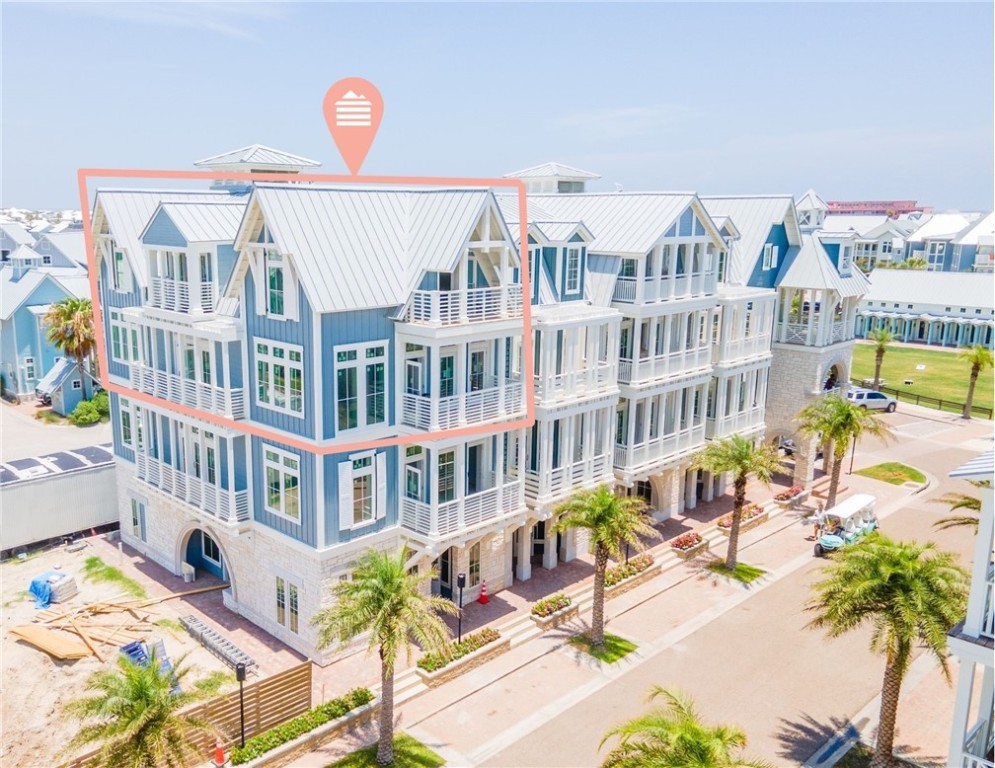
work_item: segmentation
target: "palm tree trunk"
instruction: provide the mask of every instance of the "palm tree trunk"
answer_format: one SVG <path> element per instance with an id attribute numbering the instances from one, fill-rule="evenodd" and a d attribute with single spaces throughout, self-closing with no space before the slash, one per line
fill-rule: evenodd
<path id="1" fill-rule="evenodd" d="M 845 446 L 843 456 L 837 455 L 834 451 L 830 483 L 826 505 L 827 510 L 835 505 L 840 481 L 841 469 L 845 452 Z"/>
<path id="2" fill-rule="evenodd" d="M 77 357 L 77 366 L 81 380 L 82 394 L 83 400 L 88 400 L 87 393 L 86 377 L 84 371 L 84 357 L 81 355 Z"/>
<path id="3" fill-rule="evenodd" d="M 875 361 L 875 368 L 873 388 L 876 391 L 880 391 L 880 372 L 882 365 L 884 354 L 884 350 L 879 348 L 876 352 Z"/>
<path id="4" fill-rule="evenodd" d="M 746 491 L 747 479 L 746 474 L 738 474 L 734 481 L 734 506 L 727 550 L 726 567 L 731 571 L 736 568 L 738 560 L 738 542 Z"/>
<path id="5" fill-rule="evenodd" d="M 901 686 L 907 659 L 907 651 L 901 648 L 896 654 L 889 653 L 884 673 L 875 750 L 869 768 L 891 768 L 894 764 L 893 753 L 896 718 Z"/>
<path id="6" fill-rule="evenodd" d="M 379 765 L 391 765 L 394 761 L 393 738 L 394 672 L 393 666 L 388 666 L 384 661 L 382 647 L 380 651 L 381 659 L 381 704 L 379 716 L 379 739 L 376 759 Z"/>
<path id="7" fill-rule="evenodd" d="M 975 389 L 980 370 L 980 366 L 976 364 L 972 366 L 968 391 L 963 413 L 963 418 L 969 420 L 971 419 L 971 413 Z"/>
<path id="8" fill-rule="evenodd" d="M 596 546 L 595 559 L 594 590 L 593 595 L 591 641 L 593 646 L 601 649 L 604 645 L 604 590 L 605 576 L 608 560 L 608 551 L 601 543 Z"/>

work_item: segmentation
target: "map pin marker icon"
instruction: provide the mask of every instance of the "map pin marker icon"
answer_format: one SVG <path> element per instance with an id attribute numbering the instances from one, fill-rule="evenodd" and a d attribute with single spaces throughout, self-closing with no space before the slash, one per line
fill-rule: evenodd
<path id="1" fill-rule="evenodd" d="M 351 173 L 357 175 L 374 141 L 383 116 L 383 100 L 377 88 L 370 82 L 362 78 L 351 77 L 340 80 L 330 87 L 326 93 L 323 104 L 324 115 L 332 137 Z"/>

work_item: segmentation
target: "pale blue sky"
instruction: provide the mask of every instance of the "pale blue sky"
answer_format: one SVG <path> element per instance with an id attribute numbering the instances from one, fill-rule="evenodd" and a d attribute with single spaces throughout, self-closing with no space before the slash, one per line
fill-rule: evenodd
<path id="1" fill-rule="evenodd" d="M 324 124 L 320 106 L 327 86 L 344 76 L 362 76 L 376 83 L 385 99 L 385 118 L 362 172 L 380 174 L 494 176 L 552 159 L 603 174 L 595 188 L 694 190 L 703 194 L 801 192 L 812 186 L 827 199 L 913 198 L 940 208 L 989 209 L 993 206 L 993 9 L 991 3 L 777 4 L 350 4 L 284 3 L 169 4 L 9 3 L 2 4 L 2 207 L 78 208 L 75 171 L 80 167 L 188 169 L 196 159 L 257 142 L 321 160 L 326 173 L 346 172 Z"/>

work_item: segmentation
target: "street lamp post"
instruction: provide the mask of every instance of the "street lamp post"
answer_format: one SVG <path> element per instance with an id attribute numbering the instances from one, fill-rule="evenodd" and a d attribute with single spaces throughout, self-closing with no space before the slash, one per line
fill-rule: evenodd
<path id="1" fill-rule="evenodd" d="M 854 457 L 857 439 L 857 435 L 854 435 L 852 448 L 851 455 L 851 460 L 848 474 L 852 474 L 853 470 Z"/>
<path id="2" fill-rule="evenodd" d="M 239 686 L 240 722 L 240 746 L 244 748 L 245 744 L 245 726 L 244 703 L 244 683 L 246 676 L 246 665 L 242 662 L 238 662 L 235 666 L 236 676 Z"/>
<path id="3" fill-rule="evenodd" d="M 458 636 L 457 643 L 461 641 L 462 609 L 463 593 L 466 583 L 466 573 L 459 573 L 457 576 L 457 585 L 459 592 L 459 603 L 458 624 Z"/>

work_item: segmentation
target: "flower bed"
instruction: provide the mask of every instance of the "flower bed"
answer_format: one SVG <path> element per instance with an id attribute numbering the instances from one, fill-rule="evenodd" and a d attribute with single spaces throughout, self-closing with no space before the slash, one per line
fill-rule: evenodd
<path id="1" fill-rule="evenodd" d="M 708 542 L 702 538 L 700 534 L 694 531 L 680 535 L 669 544 L 681 560 L 689 560 L 708 549 Z"/>
<path id="2" fill-rule="evenodd" d="M 434 672 L 500 638 L 500 633 L 491 627 L 487 627 L 479 631 L 468 635 L 459 642 L 451 642 L 448 648 L 439 653 L 428 653 L 417 662 L 418 667 L 428 672 Z"/>
<path id="3" fill-rule="evenodd" d="M 325 724 L 342 717 L 374 700 L 374 695 L 366 688 L 357 688 L 341 697 L 329 701 L 283 724 L 247 740 L 244 747 L 233 746 L 230 753 L 231 764 L 237 765 L 249 762 Z"/>
<path id="4" fill-rule="evenodd" d="M 570 597 L 562 593 L 559 593 L 550 597 L 537 601 L 531 609 L 531 616 L 533 620 L 541 629 L 545 630 L 556 626 L 578 615 L 580 606 L 575 605 Z"/>
<path id="5" fill-rule="evenodd" d="M 510 648 L 510 639 L 501 637 L 498 631 L 489 626 L 479 631 L 466 636 L 459 643 L 453 642 L 441 653 L 430 653 L 421 658 L 417 664 L 417 674 L 427 686 L 434 687 L 475 667 Z"/>
<path id="6" fill-rule="evenodd" d="M 804 493 L 804 486 L 795 485 L 775 495 L 774 499 L 779 502 L 791 502 Z"/>
<path id="7" fill-rule="evenodd" d="M 642 554 L 635 557 L 630 558 L 628 562 L 606 570 L 605 579 L 605 587 L 612 587 L 618 584 L 622 581 L 635 575 L 641 573 L 653 565 L 654 560 L 651 554 Z"/>
<path id="8" fill-rule="evenodd" d="M 741 517 L 740 528 L 740 532 L 745 532 L 765 522 L 768 518 L 768 514 L 759 504 L 751 504 L 744 508 Z M 718 530 L 727 535 L 731 532 L 733 514 L 730 513 L 721 517 L 717 522 Z"/>

